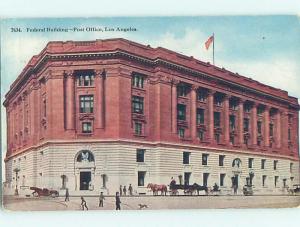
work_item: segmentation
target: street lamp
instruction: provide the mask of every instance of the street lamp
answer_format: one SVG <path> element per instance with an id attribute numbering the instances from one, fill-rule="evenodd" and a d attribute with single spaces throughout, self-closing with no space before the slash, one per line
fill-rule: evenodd
<path id="1" fill-rule="evenodd" d="M 13 195 L 17 195 L 15 196 L 19 195 L 18 190 L 18 174 L 20 171 L 20 169 L 19 168 L 15 168 L 13 171 L 15 172 L 16 176 L 16 181 L 15 194 Z"/>

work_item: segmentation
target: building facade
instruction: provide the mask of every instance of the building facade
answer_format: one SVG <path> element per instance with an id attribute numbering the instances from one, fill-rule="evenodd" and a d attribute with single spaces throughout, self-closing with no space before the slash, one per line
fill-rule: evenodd
<path id="1" fill-rule="evenodd" d="M 240 75 L 160 47 L 154 48 L 123 39 L 109 39 L 84 42 L 49 42 L 39 55 L 34 56 L 11 86 L 4 103 L 7 111 L 7 152 L 5 160 L 6 172 L 6 187 L 11 189 L 29 186 L 46 187 L 63 191 L 67 186 L 72 194 L 98 194 L 101 190 L 108 194 L 113 194 L 122 186 L 132 184 L 135 194 L 148 193 L 147 183 L 169 184 L 172 176 L 180 184 L 219 185 L 223 193 L 231 193 L 233 186 L 237 186 L 240 194 L 243 184 L 253 184 L 255 194 L 281 194 L 286 192 L 286 188 L 299 182 L 299 133 L 298 100 L 285 91 L 268 86 Z"/>

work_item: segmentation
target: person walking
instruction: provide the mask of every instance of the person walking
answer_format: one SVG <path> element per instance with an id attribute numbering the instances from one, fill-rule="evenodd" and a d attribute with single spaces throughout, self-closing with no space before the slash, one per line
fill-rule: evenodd
<path id="1" fill-rule="evenodd" d="M 100 193 L 99 202 L 99 207 L 103 207 L 103 203 L 105 198 L 104 197 L 103 192 Z"/>
<path id="2" fill-rule="evenodd" d="M 119 193 L 120 192 L 116 192 L 116 198 L 115 196 L 116 202 L 116 210 L 121 210 L 120 204 L 121 204 Z"/>
<path id="3" fill-rule="evenodd" d="M 68 201 L 69 201 L 69 191 L 67 187 L 66 189 L 65 198 L 65 202 Z"/>
<path id="4" fill-rule="evenodd" d="M 120 185 L 120 190 L 119 188 L 120 193 L 119 191 L 121 197 L 122 195 L 122 185 Z"/>
<path id="5" fill-rule="evenodd" d="M 129 184 L 128 191 L 129 189 L 130 196 L 134 195 L 133 194 L 133 189 L 131 184 Z"/>
<path id="6" fill-rule="evenodd" d="M 87 211 L 88 209 L 87 204 L 84 198 L 81 196 L 81 206 L 83 211 L 85 207 Z"/>
<path id="7" fill-rule="evenodd" d="M 124 184 L 123 191 L 123 195 L 126 196 L 127 190 L 125 185 Z"/>

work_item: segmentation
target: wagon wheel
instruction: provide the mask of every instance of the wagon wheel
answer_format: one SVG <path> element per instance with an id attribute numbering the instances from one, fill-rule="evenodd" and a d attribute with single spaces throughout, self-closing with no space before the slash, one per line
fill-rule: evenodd
<path id="1" fill-rule="evenodd" d="M 53 192 L 49 195 L 53 198 L 54 198 L 58 196 L 57 193 Z"/>
<path id="2" fill-rule="evenodd" d="M 38 192 L 35 191 L 32 193 L 33 197 L 39 197 L 39 196 Z"/>

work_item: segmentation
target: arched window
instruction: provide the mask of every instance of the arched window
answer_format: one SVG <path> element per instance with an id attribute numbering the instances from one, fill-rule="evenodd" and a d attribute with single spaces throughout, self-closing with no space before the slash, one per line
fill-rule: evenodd
<path id="1" fill-rule="evenodd" d="M 241 167 L 241 160 L 239 158 L 235 158 L 237 159 L 234 159 L 232 163 L 232 167 L 236 167 L 239 168 Z"/>
<path id="2" fill-rule="evenodd" d="M 91 151 L 87 150 L 83 150 L 78 154 L 77 158 L 77 162 L 94 162 L 94 156 Z"/>

